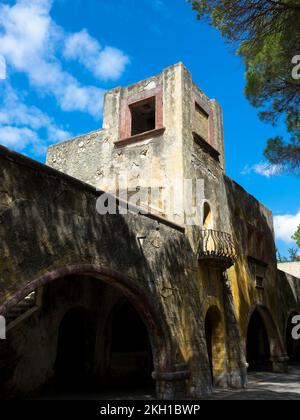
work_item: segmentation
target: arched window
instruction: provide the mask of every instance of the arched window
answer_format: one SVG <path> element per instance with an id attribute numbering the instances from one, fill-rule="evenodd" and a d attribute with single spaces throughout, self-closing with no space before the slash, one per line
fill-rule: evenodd
<path id="1" fill-rule="evenodd" d="M 208 202 L 204 202 L 203 207 L 203 218 L 202 225 L 204 229 L 211 229 L 212 227 L 212 219 L 211 208 Z"/>

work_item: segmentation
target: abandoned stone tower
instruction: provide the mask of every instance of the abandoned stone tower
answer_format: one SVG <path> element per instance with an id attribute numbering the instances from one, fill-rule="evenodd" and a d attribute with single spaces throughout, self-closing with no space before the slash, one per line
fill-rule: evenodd
<path id="1" fill-rule="evenodd" d="M 300 313 L 300 280 L 277 270 L 272 213 L 226 175 L 221 108 L 217 102 L 208 98 L 193 82 L 189 71 L 180 63 L 165 69 L 161 74 L 125 88 L 116 88 L 105 93 L 103 129 L 50 147 L 47 156 L 47 166 L 0 147 L 0 241 L 0 312 L 7 322 L 7 338 L 0 341 L 0 394 L 9 397 L 35 394 L 44 387 L 102 389 L 116 386 L 147 385 L 155 387 L 158 398 L 198 397 L 210 393 L 213 385 L 238 388 L 246 386 L 248 369 L 268 369 L 278 372 L 286 371 L 289 361 L 299 360 L 299 343 L 291 337 L 291 316 Z M 125 188 L 128 202 L 137 191 L 148 191 L 137 205 L 148 210 L 147 214 L 118 211 L 114 214 L 99 214 L 95 206 L 106 191 L 118 196 L 123 207 Z M 202 196 L 199 202 L 196 189 L 186 188 L 186 180 L 201 180 Z M 125 173 L 126 189 L 121 181 Z M 149 190 L 156 193 L 149 199 Z"/>

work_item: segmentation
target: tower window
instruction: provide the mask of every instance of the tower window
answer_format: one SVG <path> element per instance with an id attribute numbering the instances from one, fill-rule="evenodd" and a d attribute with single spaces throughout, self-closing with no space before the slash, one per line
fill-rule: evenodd
<path id="1" fill-rule="evenodd" d="M 264 287 L 264 278 L 260 276 L 256 276 L 256 288 L 263 289 Z"/>
<path id="2" fill-rule="evenodd" d="M 209 115 L 199 106 L 197 102 L 195 104 L 195 113 L 194 128 L 196 133 L 204 140 L 208 142 L 209 142 Z"/>
<path id="3" fill-rule="evenodd" d="M 156 98 L 155 96 L 131 105 L 130 104 L 131 120 L 131 134 L 132 136 L 156 129 Z"/>
<path id="4" fill-rule="evenodd" d="M 114 142 L 117 147 L 122 147 L 128 144 L 140 141 L 148 138 L 152 138 L 161 136 L 165 130 L 163 126 L 163 91 L 161 85 L 151 90 L 145 90 L 131 95 L 122 99 L 120 113 L 120 139 Z"/>

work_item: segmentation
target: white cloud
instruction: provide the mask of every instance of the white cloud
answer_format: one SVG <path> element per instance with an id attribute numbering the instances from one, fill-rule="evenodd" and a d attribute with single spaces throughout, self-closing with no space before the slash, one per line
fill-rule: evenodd
<path id="1" fill-rule="evenodd" d="M 126 66 L 129 62 L 128 58 L 123 52 L 118 49 L 111 47 L 105 47 L 101 52 L 98 58 L 95 62 L 95 75 L 105 80 L 111 79 L 115 80 L 119 78 L 122 73 L 123 73 Z"/>
<path id="2" fill-rule="evenodd" d="M 0 103 L 0 143 L 3 145 L 21 152 L 29 151 L 40 157 L 51 143 L 64 140 L 71 137 L 71 133 L 56 125 L 52 118 L 35 106 L 30 106 L 25 103 L 21 95 L 16 93 L 7 81 L 1 86 L 0 93 L 1 100 Z"/>
<path id="3" fill-rule="evenodd" d="M 300 209 L 297 213 L 293 215 L 291 214 L 279 215 L 274 217 L 274 225 L 276 238 L 288 244 L 292 244 L 296 243 L 291 238 L 294 234 L 296 232 L 297 228 L 300 224 Z"/>
<path id="4" fill-rule="evenodd" d="M 97 40 L 91 37 L 86 30 L 73 34 L 66 33 L 63 28 L 56 24 L 50 14 L 54 0 L 17 0 L 14 5 L 3 4 L 0 0 L 0 79 L 5 63 L 12 70 L 25 74 L 31 86 L 42 96 L 46 94 L 54 97 L 63 111 L 76 111 L 87 112 L 96 118 L 100 118 L 104 89 L 91 85 L 84 85 L 65 68 L 65 58 L 77 60 L 88 69 L 97 77 L 103 80 L 116 79 L 121 75 L 129 61 L 127 56 L 120 50 L 110 47 L 102 48 Z M 42 155 L 49 144 L 70 138 L 72 134 L 56 124 L 50 116 L 37 107 L 26 104 L 26 96 L 12 88 L 10 79 L 0 84 L 0 143 L 24 153 L 33 153 L 37 155 Z"/>
<path id="5" fill-rule="evenodd" d="M 72 34 L 67 37 L 65 41 L 64 54 L 66 58 L 71 59 L 78 59 L 82 64 L 92 56 L 92 57 L 96 56 L 100 54 L 101 48 L 100 44 L 93 38 L 89 34 L 86 29 L 81 30 L 83 31 Z"/>
<path id="6" fill-rule="evenodd" d="M 281 165 L 275 165 L 269 164 L 265 162 L 262 162 L 251 166 L 247 166 L 243 169 L 242 174 L 248 174 L 253 172 L 255 173 L 263 176 L 269 178 L 273 176 L 279 175 L 282 173 L 283 169 Z"/>
<path id="7" fill-rule="evenodd" d="M 66 39 L 64 53 L 65 58 L 75 60 L 77 60 L 98 78 L 104 80 L 115 80 L 119 78 L 124 71 L 126 66 L 129 62 L 129 58 L 119 49 L 107 46 L 103 49 L 97 40 L 96 40 L 89 35 L 86 29 L 71 35 Z"/>
<path id="8" fill-rule="evenodd" d="M 64 71 L 60 62 L 55 55 L 59 40 L 62 35 L 62 31 L 52 20 L 49 14 L 52 5 L 52 1 L 48 0 L 37 0 L 34 2 L 27 0 L 19 0 L 14 6 L 2 5 L 0 8 L 0 26 L 3 32 L 0 38 L 0 53 L 4 55 L 9 64 L 18 71 L 26 73 L 31 84 L 42 91 L 55 96 L 56 100 L 63 110 L 72 111 L 78 110 L 88 112 L 95 116 L 100 115 L 101 99 L 103 93 L 102 89 L 90 86 L 81 86 L 79 82 L 68 72 Z M 70 91 L 77 92 L 77 97 L 81 96 L 79 102 L 70 99 Z M 98 94 L 98 100 L 94 100 Z"/>
<path id="9" fill-rule="evenodd" d="M 58 59 L 61 47 L 66 44 L 65 53 L 66 57 L 77 59 L 97 76 L 105 80 L 118 78 L 123 72 L 128 61 L 127 56 L 119 50 L 107 46 L 102 51 L 98 42 L 85 31 L 73 35 L 69 35 L 53 21 L 50 15 L 53 0 L 18 0 L 14 6 L 0 4 L 0 52 L 5 58 L 10 66 L 19 72 L 23 72 L 27 75 L 31 85 L 43 93 L 54 95 L 60 107 L 66 111 L 78 111 L 87 112 L 96 117 L 100 117 L 103 96 L 104 90 L 95 86 L 84 86 L 71 74 L 64 70 L 62 61 Z"/>
<path id="10" fill-rule="evenodd" d="M 0 134 L 1 144 L 8 147 L 13 148 L 24 149 L 30 144 L 35 144 L 39 141 L 36 133 L 28 128 L 21 128 L 9 126 L 0 126 Z"/>
<path id="11" fill-rule="evenodd" d="M 282 174 L 282 166 L 280 165 L 273 165 L 265 163 L 260 163 L 255 165 L 254 165 L 253 169 L 255 173 L 262 175 L 266 177 L 270 177 L 272 176 L 279 175 L 281 172 Z"/>

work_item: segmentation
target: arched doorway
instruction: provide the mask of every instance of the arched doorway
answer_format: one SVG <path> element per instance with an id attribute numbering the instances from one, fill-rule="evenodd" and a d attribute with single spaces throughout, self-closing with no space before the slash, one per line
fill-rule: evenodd
<path id="1" fill-rule="evenodd" d="M 295 340 L 292 335 L 292 331 L 295 326 L 292 321 L 295 316 L 299 315 L 298 313 L 294 312 L 293 311 L 288 318 L 286 329 L 286 349 L 289 359 L 288 363 L 291 364 L 295 364 L 299 365 L 300 363 L 300 340 Z"/>
<path id="2" fill-rule="evenodd" d="M 211 306 L 207 312 L 205 319 L 205 332 L 207 351 L 212 384 L 216 386 L 221 380 L 224 373 L 225 361 L 226 349 L 225 344 L 224 327 L 220 311 L 216 306 Z"/>
<path id="3" fill-rule="evenodd" d="M 47 388 L 57 396 L 64 395 L 84 395 L 97 393 L 100 395 L 125 396 L 130 392 L 142 393 L 146 395 L 155 395 L 155 381 L 151 378 L 154 371 L 152 349 L 150 341 L 150 335 L 145 323 L 140 314 L 122 292 L 109 284 L 87 276 L 77 277 L 69 276 L 59 281 L 50 283 L 44 291 L 45 312 L 51 311 L 51 324 L 57 332 L 56 356 L 53 368 L 54 375 Z M 55 322 L 56 313 L 64 313 L 59 323 Z M 66 307 L 66 312 L 60 309 Z"/>
<path id="4" fill-rule="evenodd" d="M 270 344 L 265 324 L 258 310 L 256 308 L 251 316 L 250 321 L 248 326 L 246 346 L 247 360 L 249 366 L 248 371 L 272 371 L 272 365 L 270 360 L 271 356 L 270 351 Z"/>
<path id="5" fill-rule="evenodd" d="M 70 390 L 72 391 L 85 389 L 91 386 L 94 341 L 95 337 L 94 333 L 91 329 L 91 320 L 87 310 L 81 307 L 76 307 L 71 309 L 66 313 L 61 322 L 59 328 L 57 344 L 57 353 L 54 367 L 55 377 L 55 384 L 57 389 Z"/>
<path id="6" fill-rule="evenodd" d="M 115 388 L 120 386 L 130 388 L 150 387 L 154 385 L 151 375 L 153 371 L 153 358 L 148 333 L 144 323 L 135 309 L 127 300 L 123 299 L 121 303 L 116 305 L 112 312 L 108 326 L 110 339 L 109 347 L 110 348 L 108 364 L 110 384 Z"/>
<path id="7" fill-rule="evenodd" d="M 173 372 L 174 363 L 171 333 L 158 303 L 154 302 L 150 291 L 145 287 L 144 283 L 115 271 L 90 264 L 81 264 L 62 268 L 35 279 L 31 282 L 30 286 L 18 291 L 2 310 L 6 310 L 36 289 L 43 288 L 43 297 L 41 303 L 41 312 L 40 325 L 44 332 L 44 338 L 47 342 L 47 354 L 43 355 L 42 374 L 40 369 L 34 377 L 35 385 L 34 391 L 44 388 L 41 397 L 48 397 L 53 391 L 53 396 L 60 398 L 53 386 L 55 376 L 68 377 L 67 373 L 63 375 L 59 368 L 63 364 L 58 361 L 65 358 L 66 351 L 62 357 L 57 355 L 59 342 L 64 342 L 63 338 L 59 339 L 58 336 L 64 336 L 68 328 L 60 325 L 61 321 L 70 309 L 77 307 L 87 308 L 88 315 L 93 319 L 93 327 L 90 338 L 94 340 L 96 335 L 96 345 L 92 345 L 93 351 L 92 364 L 89 359 L 87 365 L 92 367 L 93 383 L 98 387 L 102 385 L 106 366 L 96 359 L 95 354 L 104 359 L 107 357 L 105 352 L 106 346 L 99 353 L 99 341 L 105 342 L 103 335 L 106 325 L 97 323 L 107 320 L 112 307 L 111 303 L 106 298 L 106 294 L 103 287 L 112 291 L 112 295 L 117 294 L 118 300 L 120 295 L 130 303 L 146 327 L 153 357 L 153 372 L 154 370 L 156 396 L 160 399 L 176 398 L 177 390 L 172 381 L 166 385 L 164 378 L 165 373 Z M 25 372 L 21 374 L 24 383 L 30 383 L 34 380 Z M 64 321 L 64 325 L 73 325 L 77 323 Z M 35 356 L 33 351 L 31 357 L 31 363 L 33 363 Z M 96 292 L 94 287 L 101 288 Z M 70 393 L 63 392 L 63 396 Z M 54 376 L 49 376 L 52 371 Z M 104 315 L 103 310 L 108 311 Z M 20 371 L 25 369 L 21 366 Z"/>

